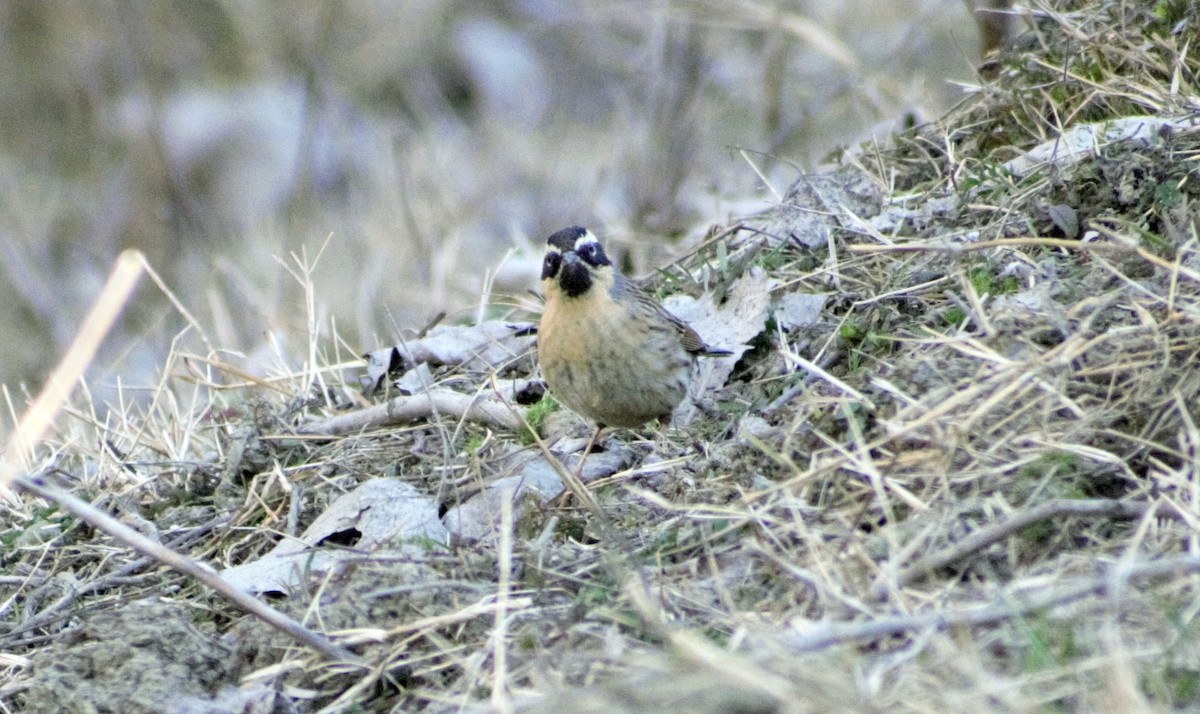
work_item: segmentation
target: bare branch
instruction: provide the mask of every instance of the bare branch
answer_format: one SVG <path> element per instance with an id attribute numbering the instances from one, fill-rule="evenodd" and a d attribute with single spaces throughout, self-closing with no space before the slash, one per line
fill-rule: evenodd
<path id="1" fill-rule="evenodd" d="M 356 664 L 358 659 L 354 654 L 306 628 L 295 620 L 235 588 L 214 572 L 199 563 L 152 540 L 70 493 L 64 490 L 29 476 L 20 476 L 13 482 L 21 489 L 56 503 L 77 517 L 137 551 L 202 582 L 237 607 L 332 660 Z"/>
<path id="2" fill-rule="evenodd" d="M 515 430 L 521 425 L 508 406 L 486 397 L 470 395 L 444 389 L 411 396 L 397 396 L 385 403 L 362 410 L 306 424 L 300 430 L 301 434 L 324 435 L 333 435 L 358 432 L 369 428 L 402 423 L 441 416 L 474 421 L 501 428 Z"/>

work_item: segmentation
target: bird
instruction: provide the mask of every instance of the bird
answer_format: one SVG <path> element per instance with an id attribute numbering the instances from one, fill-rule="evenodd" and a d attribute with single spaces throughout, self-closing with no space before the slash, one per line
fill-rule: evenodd
<path id="1" fill-rule="evenodd" d="M 672 314 L 614 267 L 599 240 L 589 229 L 572 225 L 547 237 L 540 282 L 545 301 L 537 332 L 538 360 L 550 391 L 557 401 L 578 414 L 595 422 L 597 427 L 583 453 L 585 457 L 604 427 L 636 427 L 656 419 L 666 423 L 686 394 L 696 356 L 721 356 L 733 353 L 709 346 L 691 326 Z"/>

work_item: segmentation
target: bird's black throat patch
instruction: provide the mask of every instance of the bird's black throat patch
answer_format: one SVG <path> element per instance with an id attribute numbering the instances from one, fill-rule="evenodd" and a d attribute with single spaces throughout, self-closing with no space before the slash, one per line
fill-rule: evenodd
<path id="1" fill-rule="evenodd" d="M 558 281 L 563 292 L 569 297 L 577 297 L 587 292 L 592 286 L 592 278 L 587 265 L 577 260 L 563 260 Z"/>

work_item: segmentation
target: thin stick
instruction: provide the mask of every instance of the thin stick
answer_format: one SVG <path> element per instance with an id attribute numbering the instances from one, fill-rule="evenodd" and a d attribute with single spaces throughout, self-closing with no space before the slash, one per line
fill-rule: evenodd
<path id="1" fill-rule="evenodd" d="M 356 432 L 373 427 L 400 423 L 428 418 L 440 413 L 501 428 L 516 430 L 521 426 L 521 421 L 514 417 L 514 408 L 477 395 L 464 394 L 446 389 L 440 389 L 419 394 L 397 396 L 382 404 L 306 424 L 298 430 L 301 434 L 322 435 L 334 435 Z"/>
<path id="2" fill-rule="evenodd" d="M 105 284 L 67 351 L 49 377 L 41 392 L 22 417 L 11 436 L 0 461 L 0 492 L 5 492 L 23 466 L 28 469 L 33 456 L 34 449 L 68 399 L 73 388 L 91 363 L 100 344 L 106 336 L 135 288 L 145 264 L 142 253 L 131 249 L 120 253 Z"/>
<path id="3" fill-rule="evenodd" d="M 531 436 L 548 463 L 559 477 L 563 484 L 595 518 L 597 526 L 605 537 L 615 542 L 619 536 L 595 499 L 580 478 L 569 471 L 550 450 L 537 432 L 529 424 L 523 412 L 510 404 L 504 397 L 493 372 L 491 376 L 493 391 Z M 585 454 L 580 458 L 586 458 Z"/>
<path id="4" fill-rule="evenodd" d="M 1138 580 L 1200 572 L 1200 558 L 1193 556 L 1180 556 L 1174 558 L 1137 564 L 1127 568 L 1118 567 L 1111 573 L 1074 582 L 1062 587 L 1027 596 L 1010 596 L 1007 602 L 970 608 L 964 610 L 882 618 L 857 622 L 836 622 L 820 623 L 783 637 L 785 643 L 793 652 L 809 652 L 848 642 L 877 639 L 930 628 L 943 629 L 961 625 L 974 626 L 994 624 L 1094 595 L 1112 594 L 1121 590 L 1123 585 Z"/>
<path id="5" fill-rule="evenodd" d="M 778 703 L 795 701 L 795 691 L 792 683 L 755 665 L 746 657 L 713 644 L 709 638 L 692 631 L 679 629 L 668 624 L 665 618 L 661 604 L 647 590 L 646 584 L 637 576 L 630 576 L 623 582 L 622 591 L 647 628 L 671 644 L 674 654 L 709 671 L 716 681 L 730 682 L 771 699 Z"/>
<path id="6" fill-rule="evenodd" d="M 936 252 L 963 253 L 979 251 L 1002 247 L 1035 246 L 1080 250 L 1095 249 L 1123 252 L 1134 252 L 1134 247 L 1108 243 L 1087 243 L 1077 240 L 1037 237 L 1015 237 L 967 243 L 933 242 L 896 243 L 883 245 L 865 244 L 850 245 L 846 248 L 853 253 L 873 253 Z"/>
<path id="7" fill-rule="evenodd" d="M 493 680 L 491 696 L 491 702 L 497 711 L 507 714 L 513 711 L 513 705 L 508 685 L 507 642 L 509 612 L 508 608 L 511 591 L 513 536 L 513 514 L 512 499 L 507 497 L 501 500 L 501 512 L 498 555 L 498 576 L 495 619 L 492 647 L 493 651 Z"/>
<path id="8" fill-rule="evenodd" d="M 789 349 L 784 349 L 782 353 L 786 360 L 793 362 L 807 371 L 820 377 L 849 396 L 861 402 L 869 411 L 875 411 L 877 406 L 864 394 L 831 374 L 813 362 L 806 359 Z"/>
<path id="9" fill-rule="evenodd" d="M 150 557 L 184 574 L 195 578 L 236 606 L 303 644 L 316 650 L 331 660 L 349 663 L 359 663 L 359 659 L 352 653 L 309 630 L 298 622 L 234 587 L 213 571 L 203 567 L 199 563 L 152 540 L 70 493 L 54 486 L 27 476 L 18 476 L 13 483 L 19 488 L 57 504 L 75 516 L 146 556 Z"/>
<path id="10" fill-rule="evenodd" d="M 157 273 L 140 252 L 134 251 L 147 274 L 167 298 L 179 313 L 196 332 L 210 354 L 215 354 L 216 350 L 211 343 L 206 333 L 201 325 L 167 284 L 165 280 Z"/>
<path id="11" fill-rule="evenodd" d="M 989 546 L 1032 524 L 1060 516 L 1079 515 L 1104 516 L 1124 520 L 1142 517 L 1156 507 L 1164 518 L 1183 519 L 1174 506 L 1164 503 L 1135 502 L 1106 499 L 1053 499 L 1018 513 L 1006 520 L 981 529 L 964 538 L 952 547 L 932 554 L 919 560 L 899 573 L 896 578 L 895 588 L 901 588 L 935 571 L 947 566 Z M 875 587 L 875 595 L 883 598 L 887 590 L 881 583 Z"/>
<path id="12" fill-rule="evenodd" d="M 576 478 L 582 482 L 582 476 L 584 467 L 587 459 L 596 443 L 599 436 L 603 430 L 603 425 L 597 424 L 596 428 L 593 432 L 582 452 L 574 474 Z"/>
<path id="13" fill-rule="evenodd" d="M 938 243 L 929 242 L 880 245 L 863 244 L 847 246 L 851 253 L 937 252 L 954 253 L 965 253 L 1004 247 L 1035 246 L 1064 249 L 1068 250 L 1135 253 L 1144 260 L 1172 273 L 1173 278 L 1178 275 L 1200 283 L 1200 273 L 1163 259 L 1136 245 L 1038 237 L 1034 236 L 998 239 L 966 244 Z M 1113 232 L 1100 229 L 1097 231 L 1113 237 L 1118 237 Z"/>

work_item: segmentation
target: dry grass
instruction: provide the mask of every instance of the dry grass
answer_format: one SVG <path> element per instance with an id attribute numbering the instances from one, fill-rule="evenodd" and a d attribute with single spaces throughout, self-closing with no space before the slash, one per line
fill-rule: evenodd
<path id="1" fill-rule="evenodd" d="M 795 291 L 829 296 L 817 325 L 786 329 L 778 309 L 709 413 L 689 429 L 650 439 L 619 433 L 637 455 L 634 465 L 590 486 L 606 525 L 571 503 L 539 503 L 503 518 L 497 541 L 431 548 L 425 558 L 371 558 L 272 604 L 360 657 L 357 663 L 331 661 L 235 610 L 204 587 L 143 558 L 52 504 L 29 497 L 4 505 L 0 704 L 9 709 L 154 711 L 164 696 L 219 697 L 227 709 L 360 711 L 493 709 L 503 711 L 1162 711 L 1195 709 L 1200 701 L 1197 588 L 1200 561 L 1200 242 L 1195 169 L 1200 133 L 1178 120 L 1195 115 L 1199 65 L 1187 41 L 1196 31 L 1186 3 L 1080 3 L 1041 12 L 1033 32 L 1000 59 L 999 77 L 944 118 L 848 156 L 834 174 L 802 179 L 776 213 L 747 219 L 730 241 L 693 252 L 664 275 L 672 289 L 699 279 L 720 295 L 747 269 L 768 270 L 776 303 Z M 50 474 L 116 518 L 191 557 L 222 566 L 250 561 L 308 523 L 335 497 L 374 476 L 399 476 L 450 508 L 499 477 L 522 442 L 515 432 L 443 416 L 337 437 L 301 437 L 300 424 L 360 405 L 339 344 L 310 329 L 307 368 L 246 383 L 241 374 L 173 352 L 165 378 L 149 399 L 97 419 L 83 406 L 39 455 Z M 1097 145 L 1093 153 L 1015 171 L 1011 161 L 1072 128 L 1132 116 L 1183 128 Z M 445 366 L 438 383 L 473 395 L 491 375 Z M 819 216 L 832 240 L 816 248 L 793 239 L 800 216 Z M 548 441 L 582 432 L 579 421 L 553 413 L 540 426 Z M 501 378 L 530 376 L 527 354 L 498 370 Z"/>

